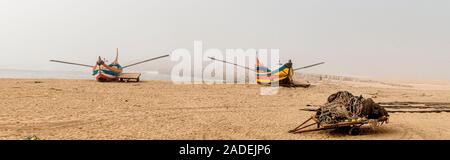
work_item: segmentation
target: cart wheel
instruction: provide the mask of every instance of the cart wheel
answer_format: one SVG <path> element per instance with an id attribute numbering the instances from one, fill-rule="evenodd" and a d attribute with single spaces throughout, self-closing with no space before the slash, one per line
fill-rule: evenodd
<path id="1" fill-rule="evenodd" d="M 356 135 L 360 134 L 361 130 L 360 131 L 360 127 L 352 127 L 349 131 L 349 135 Z"/>

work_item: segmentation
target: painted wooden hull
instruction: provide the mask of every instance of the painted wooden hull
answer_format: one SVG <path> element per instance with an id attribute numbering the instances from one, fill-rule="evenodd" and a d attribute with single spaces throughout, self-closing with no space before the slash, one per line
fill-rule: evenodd
<path id="1" fill-rule="evenodd" d="M 292 64 L 288 63 L 281 66 L 277 69 L 276 70 L 272 70 L 268 68 L 261 63 L 260 62 L 258 58 L 257 59 L 257 64 L 256 69 L 257 75 L 256 79 L 258 84 L 267 85 L 269 85 L 273 83 L 279 83 L 280 85 L 287 84 L 291 84 L 292 82 L 294 72 L 292 70 Z"/>
<path id="2" fill-rule="evenodd" d="M 122 67 L 118 64 L 109 64 L 111 65 L 101 64 L 103 65 L 98 65 L 94 66 L 92 75 L 96 78 L 97 81 L 102 82 L 106 82 L 117 81 L 118 77 L 122 72 Z"/>

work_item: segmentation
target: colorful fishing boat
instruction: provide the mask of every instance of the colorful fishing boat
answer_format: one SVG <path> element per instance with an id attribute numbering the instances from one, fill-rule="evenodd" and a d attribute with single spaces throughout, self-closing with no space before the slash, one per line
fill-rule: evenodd
<path id="1" fill-rule="evenodd" d="M 265 66 L 260 62 L 258 57 L 257 56 L 256 65 L 256 80 L 258 84 L 266 85 L 270 85 L 274 83 L 283 84 L 289 84 L 293 83 L 293 75 L 294 73 L 292 67 L 292 63 L 290 59 L 288 63 L 287 63 L 278 67 L 277 69 L 273 70 L 270 69 Z"/>
<path id="2" fill-rule="evenodd" d="M 116 55 L 116 58 L 111 64 L 107 65 L 99 56 L 99 58 L 96 65 L 93 67 L 93 71 L 92 75 L 97 79 L 97 81 L 103 82 L 112 81 L 116 81 L 118 76 L 123 72 L 123 68 L 118 62 L 118 55 Z"/>
<path id="3" fill-rule="evenodd" d="M 113 81 L 122 80 L 129 77 L 129 73 L 124 77 L 120 77 L 126 73 L 123 73 L 123 69 L 143 63 L 147 62 L 166 57 L 170 56 L 169 55 L 165 55 L 149 59 L 135 63 L 129 65 L 123 66 L 120 65 L 118 59 L 119 52 L 117 48 L 116 51 L 116 56 L 113 62 L 109 64 L 106 64 L 105 60 L 104 60 L 99 56 L 95 66 L 77 63 L 55 60 L 49 60 L 52 62 L 62 63 L 66 64 L 82 66 L 89 67 L 93 70 L 92 74 L 96 79 L 97 81 L 102 82 L 109 82 Z M 139 76 L 133 78 L 139 81 L 140 74 L 134 74 Z"/>
<path id="4" fill-rule="evenodd" d="M 293 78 L 295 71 L 312 67 L 324 64 L 324 62 L 322 62 L 302 67 L 294 69 L 292 61 L 290 59 L 287 64 L 283 64 L 276 69 L 272 70 L 260 62 L 258 55 L 256 57 L 256 69 L 254 70 L 250 68 L 234 63 L 228 62 L 223 60 L 219 60 L 215 58 L 211 57 L 209 57 L 210 59 L 230 64 L 247 69 L 248 70 L 256 72 L 256 81 L 258 84 L 265 85 L 272 85 L 276 84 L 281 86 L 290 87 L 308 87 L 309 85 L 310 84 L 305 84 L 295 83 Z"/>

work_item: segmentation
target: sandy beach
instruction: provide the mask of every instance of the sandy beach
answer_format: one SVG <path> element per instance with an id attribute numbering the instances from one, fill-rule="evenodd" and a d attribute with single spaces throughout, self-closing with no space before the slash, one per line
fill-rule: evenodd
<path id="1" fill-rule="evenodd" d="M 338 91 L 347 90 L 356 95 L 362 95 L 369 98 L 373 97 L 376 102 L 408 101 L 421 102 L 450 102 L 450 85 L 401 85 L 397 86 L 382 84 L 355 82 L 323 81 L 315 83 L 311 88 L 282 88 L 277 95 L 269 96 L 260 95 L 260 85 L 176 85 L 169 81 L 145 81 L 138 83 L 100 83 L 93 80 L 7 79 L 0 79 L 0 139 L 22 139 L 28 136 L 35 135 L 40 138 L 49 140 L 58 139 L 68 140 L 77 139 L 119 139 L 198 140 L 220 139 L 227 140 L 241 139 L 258 140 L 271 140 L 334 139 L 338 140 L 353 139 L 409 139 L 450 139 L 450 113 L 391 113 L 390 123 L 374 130 L 367 128 L 363 128 L 361 135 L 353 136 L 334 131 L 323 131 L 300 134 L 289 134 L 289 130 L 294 128 L 314 113 L 300 110 L 308 105 L 319 105 L 324 103 L 329 95 Z"/>

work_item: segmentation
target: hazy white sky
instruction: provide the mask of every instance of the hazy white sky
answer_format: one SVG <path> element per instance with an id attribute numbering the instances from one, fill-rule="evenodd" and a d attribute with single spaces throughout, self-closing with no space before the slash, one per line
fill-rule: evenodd
<path id="1" fill-rule="evenodd" d="M 193 49 L 193 40 L 202 40 L 205 48 L 279 48 L 283 62 L 291 58 L 297 67 L 325 60 L 328 64 L 306 71 L 310 72 L 341 75 L 354 75 L 376 77 L 450 79 L 450 1 L 446 0 L 292 0 L 188 0 L 71 0 L 0 0 L 0 68 L 36 69 L 51 70 L 77 70 L 85 68 L 49 63 L 48 59 L 59 59 L 90 64 L 94 63 L 98 54 L 112 59 L 116 47 L 121 48 L 121 63 L 129 63 L 141 59 L 154 57 L 181 48 Z M 170 71 L 169 58 L 139 67 L 140 70 L 159 70 L 163 72 Z"/>

